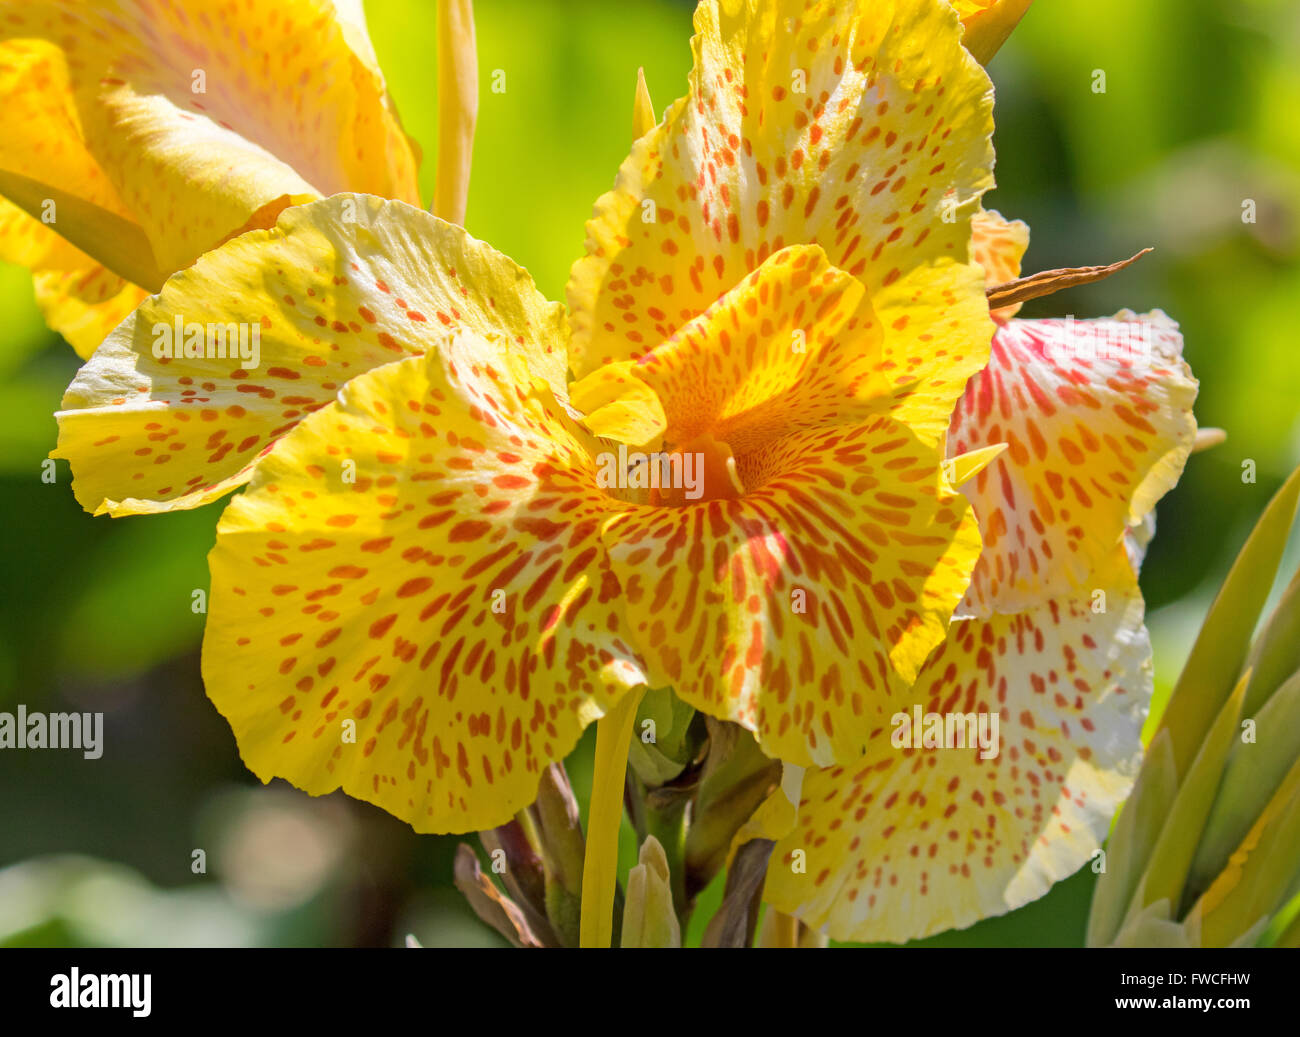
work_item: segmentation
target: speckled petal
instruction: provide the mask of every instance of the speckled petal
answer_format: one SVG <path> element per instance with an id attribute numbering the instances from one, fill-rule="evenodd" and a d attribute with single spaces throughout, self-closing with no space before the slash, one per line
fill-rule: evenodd
<path id="1" fill-rule="evenodd" d="M 1191 411 L 1198 387 L 1181 355 L 1182 339 L 1176 324 L 1159 312 L 1141 318 L 1129 313 L 1107 321 L 1014 320 L 999 328 L 988 368 L 972 380 L 953 417 L 948 446 L 951 456 L 1005 441 L 1010 449 L 962 488 L 974 505 L 986 546 L 959 615 L 1014 612 L 1087 587 L 1094 571 L 1178 480 L 1194 441 L 1197 426 Z"/>
<path id="2" fill-rule="evenodd" d="M 632 506 L 609 522 L 604 538 L 623 592 L 632 633 L 651 667 L 652 685 L 668 684 L 692 706 L 755 731 L 764 752 L 800 766 L 858 759 L 870 731 L 888 714 L 945 632 L 948 619 L 966 587 L 979 547 L 978 531 L 963 497 L 944 488 L 934 453 L 892 417 L 880 416 L 860 424 L 791 433 L 741 458 L 737 466 L 746 491 L 741 498 L 704 500 L 673 507 Z"/>
<path id="3" fill-rule="evenodd" d="M 1029 226 L 1022 221 L 1008 221 L 997 212 L 981 210 L 972 218 L 972 237 L 971 250 L 973 259 L 984 270 L 987 286 L 991 288 L 1016 280 L 1021 274 L 1021 264 L 1029 243 Z M 994 319 L 1002 324 L 1016 315 L 1022 303 L 993 310 Z"/>
<path id="4" fill-rule="evenodd" d="M 645 445 L 647 431 L 663 436 L 665 444 L 686 444 L 705 434 L 727 443 L 738 459 L 783 434 L 849 422 L 883 410 L 888 388 L 874 373 L 879 360 L 879 332 L 859 281 L 830 265 L 819 246 L 795 246 L 778 252 L 698 317 L 682 327 L 671 338 L 636 361 L 608 365 L 575 386 L 573 402 L 581 411 L 597 403 L 602 434 L 630 444 Z M 646 387 L 654 392 L 661 420 L 651 423 L 644 416 L 656 409 L 642 398 Z M 609 420 L 616 413 L 625 415 L 622 424 Z M 605 371 L 617 382 L 611 389 Z"/>
<path id="5" fill-rule="evenodd" d="M 902 942 L 1004 913 L 1035 899 L 1086 863 L 1105 837 L 1115 810 L 1130 788 L 1141 754 L 1140 730 L 1151 692 L 1150 648 L 1143 622 L 1143 604 L 1123 551 L 1117 547 L 1097 578 L 1105 599 L 1090 594 L 1063 598 L 1017 614 L 959 621 L 926 665 L 903 713 L 910 720 L 914 703 L 926 714 L 998 713 L 997 756 L 979 748 L 905 748 L 902 722 L 878 725 L 865 759 L 847 767 L 806 772 L 797 824 L 773 851 L 764 899 L 839 940 Z"/>
<path id="6" fill-rule="evenodd" d="M 662 342 L 784 246 L 819 243 L 832 264 L 864 282 L 884 336 L 882 369 L 901 391 L 897 414 L 930 442 L 938 441 L 967 377 L 984 364 L 991 335 L 980 270 L 967 260 L 971 212 L 980 194 L 991 186 L 991 88 L 985 74 L 960 45 L 956 15 L 939 0 L 884 0 L 864 6 L 815 0 L 781 8 L 754 0 L 705 0 L 697 9 L 690 94 L 672 108 L 663 124 L 636 142 L 611 192 L 600 199 L 588 228 L 587 254 L 573 268 L 568 291 L 574 329 L 573 368 L 580 377 L 610 362 L 633 359 Z"/>
<path id="7" fill-rule="evenodd" d="M 336 402 L 302 422 L 258 469 L 252 484 L 225 511 L 211 558 L 212 592 L 202 659 L 208 694 L 233 727 L 245 763 L 264 781 L 279 776 L 316 795 L 338 788 L 379 806 L 423 832 L 464 832 L 502 825 L 535 797 L 541 769 L 569 753 L 587 724 L 603 715 L 624 691 L 643 683 L 642 669 L 623 638 L 618 593 L 604 565 L 598 530 L 611 502 L 597 487 L 588 445 L 546 387 L 507 342 L 464 332 L 442 349 L 385 366 L 351 381 Z"/>
<path id="8" fill-rule="evenodd" d="M 342 195 L 284 211 L 276 228 L 242 235 L 170 279 L 160 295 L 150 298 L 104 343 L 70 386 L 59 417 L 59 455 L 72 461 L 76 497 L 87 510 L 115 515 L 188 508 L 213 500 L 246 481 L 256 460 L 307 414 L 331 402 L 348 379 L 383 364 L 437 347 L 458 326 L 508 336 L 537 373 L 561 395 L 566 352 L 563 307 L 544 301 L 523 269 L 464 232 L 414 207 L 369 196 Z M 242 325 L 249 355 L 254 332 L 260 344 L 254 367 L 240 355 L 229 359 L 154 356 L 178 321 L 199 327 L 205 353 L 208 326 Z"/>

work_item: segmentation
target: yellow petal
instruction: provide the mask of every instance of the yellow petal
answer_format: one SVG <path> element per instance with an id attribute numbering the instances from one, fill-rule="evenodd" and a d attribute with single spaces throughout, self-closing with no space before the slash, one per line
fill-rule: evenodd
<path id="1" fill-rule="evenodd" d="M 126 318 L 147 295 L 144 290 L 112 273 L 73 246 L 48 227 L 0 197 L 0 260 L 17 263 L 32 269 L 36 299 L 49 326 L 64 336 L 81 357 L 88 358 L 108 333 Z"/>
<path id="2" fill-rule="evenodd" d="M 1032 0 L 950 0 L 961 18 L 965 30 L 964 43 L 974 56 L 983 64 L 987 65 L 1004 43 L 1031 5 Z"/>
<path id="3" fill-rule="evenodd" d="M 1176 324 L 1159 312 L 1142 318 L 1129 314 L 1102 321 L 1014 320 L 998 328 L 988 368 L 972 379 L 954 415 L 947 446 L 951 456 L 1005 441 L 1009 451 L 962 488 L 977 512 L 985 545 L 962 614 L 1016 611 L 1089 586 L 1092 574 L 1132 528 L 1140 525 L 1162 495 L 1176 483 L 1192 447 L 1196 429 L 1192 408 L 1198 386 L 1181 356 L 1182 340 Z"/>
<path id="4" fill-rule="evenodd" d="M 379 365 L 436 347 L 457 326 L 508 336 L 536 374 L 553 386 L 563 386 L 565 328 L 562 307 L 544 301 L 523 269 L 462 231 L 414 207 L 367 196 L 344 195 L 286 210 L 273 230 L 251 232 L 204 256 L 194 267 L 175 276 L 113 333 L 73 381 L 64 400 L 57 454 L 72 461 L 76 497 L 87 510 L 117 515 L 188 508 L 213 500 L 246 481 L 256 460 L 308 413 L 329 403 L 349 379 Z M 195 326 L 206 352 L 208 327 L 243 331 L 249 355 L 254 333 L 260 340 L 257 359 L 157 358 L 153 350 L 167 337 L 176 341 L 176 321 Z"/>
<path id="5" fill-rule="evenodd" d="M 866 422 L 787 434 L 744 457 L 740 476 L 746 491 L 739 499 L 706 499 L 676 507 L 631 506 L 609 523 L 605 535 L 634 634 L 653 671 L 652 685 L 670 684 L 684 702 L 753 731 L 765 753 L 800 766 L 855 759 L 944 633 L 979 549 L 978 532 L 963 497 L 945 488 L 935 452 L 886 415 Z"/>
<path id="6" fill-rule="evenodd" d="M 96 260 L 152 291 L 162 282 L 149 280 L 148 266 L 164 275 L 187 266 L 203 253 L 244 228 L 269 225 L 283 205 L 349 189 L 417 202 L 415 157 L 368 56 L 354 51 L 364 34 L 352 15 L 342 22 L 328 0 L 257 0 L 236 4 L 209 1 L 163 6 L 35 0 L 6 4 L 0 22 L 0 90 L 4 97 L 0 128 L 0 189 L 30 213 L 43 195 L 58 191 L 69 209 L 59 230 Z M 108 256 L 121 240 L 138 240 L 150 256 Z"/>
<path id="7" fill-rule="evenodd" d="M 511 358 L 512 343 L 464 332 L 442 349 L 381 367 L 351 381 L 334 403 L 302 422 L 259 467 L 252 483 L 225 511 L 211 557 L 212 591 L 202 659 L 207 693 L 232 725 L 245 763 L 264 781 L 279 776 L 316 795 L 338 788 L 381 807 L 421 831 L 464 832 L 502 825 L 535 797 L 541 769 L 569 753 L 584 729 L 644 679 L 621 631 L 618 595 L 602 563 L 598 532 L 609 499 L 596 489 L 592 459 L 556 399 Z"/>
<path id="8" fill-rule="evenodd" d="M 107 335 L 132 313 L 135 308 L 149 296 L 147 292 L 91 261 L 86 266 L 68 270 L 37 268 L 33 270 L 35 297 L 49 327 L 61 334 L 82 358 L 89 358 Z M 79 257 L 85 256 L 64 243 L 60 243 Z"/>
<path id="9" fill-rule="evenodd" d="M 54 43 L 39 39 L 8 38 L 17 22 L 25 25 L 25 18 L 7 5 L 0 22 L 0 190 L 7 200 L 116 273 L 154 291 L 164 278 L 147 237 L 123 201 L 100 162 L 85 146 L 73 82 L 62 53 Z M 6 244 L 6 254 L 14 247 Z"/>
<path id="10" fill-rule="evenodd" d="M 1033 900 L 1086 863 L 1105 837 L 1114 811 L 1129 789 L 1141 755 L 1140 728 L 1151 691 L 1150 652 L 1141 597 L 1122 553 L 1117 552 L 1105 571 L 1106 611 L 1096 613 L 1091 595 L 1059 600 L 1019 614 L 955 621 L 947 639 L 927 662 L 902 716 L 877 725 L 865 759 L 851 766 L 806 772 L 796 829 L 777 844 L 769 866 L 765 900 L 839 940 L 901 942 L 1001 914 Z M 907 748 L 901 734 L 912 732 L 915 705 L 923 715 L 997 714 L 997 756 L 982 748 Z M 971 728 L 954 723 L 953 733 L 967 737 Z"/>
<path id="11" fill-rule="evenodd" d="M 991 186 L 991 92 L 987 77 L 959 44 L 955 14 L 938 0 L 861 5 L 814 3 L 799 17 L 778 14 L 769 4 L 707 0 L 698 6 L 690 94 L 671 109 L 664 123 L 636 142 L 611 192 L 600 198 L 588 227 L 587 255 L 574 266 L 568 291 L 574 328 L 573 368 L 580 377 L 610 362 L 636 358 L 666 339 L 785 245 L 819 243 L 832 263 L 865 283 L 885 338 L 886 367 L 900 391 L 908 390 L 905 419 L 936 442 L 967 376 L 984 364 L 990 330 L 978 269 L 968 265 L 969 215 L 979 195 Z"/>
<path id="12" fill-rule="evenodd" d="M 779 435 L 849 422 L 881 410 L 889 389 L 874 375 L 880 335 L 869 309 L 859 310 L 865 293 L 859 281 L 830 265 L 819 246 L 798 246 L 780 251 L 662 345 L 642 356 L 635 364 L 635 377 L 654 390 L 662 406 L 667 444 L 685 444 L 707 434 L 726 442 L 740 460 Z"/>
<path id="13" fill-rule="evenodd" d="M 972 258 L 984 270 L 987 287 L 994 287 L 1020 278 L 1022 260 L 1029 245 L 1029 226 L 1022 221 L 1008 221 L 995 211 L 980 210 L 972 220 Z M 993 315 L 1000 323 L 1010 319 L 1020 310 L 1022 303 L 994 310 Z"/>
<path id="14" fill-rule="evenodd" d="M 626 444 L 640 446 L 649 444 L 661 437 L 667 424 L 660 398 L 653 388 L 640 378 L 636 361 L 621 361 L 605 365 L 570 386 L 571 403 L 584 414 L 583 423 L 593 434 Z"/>
<path id="15" fill-rule="evenodd" d="M 633 138 L 639 138 L 653 129 L 656 124 L 653 105 L 644 75 L 644 68 L 639 68 L 634 102 L 633 123 Z"/>
<path id="16" fill-rule="evenodd" d="M 960 487 L 976 476 L 1005 452 L 1008 444 L 1001 443 L 982 448 L 949 459 L 945 464 L 945 475 L 953 487 Z"/>

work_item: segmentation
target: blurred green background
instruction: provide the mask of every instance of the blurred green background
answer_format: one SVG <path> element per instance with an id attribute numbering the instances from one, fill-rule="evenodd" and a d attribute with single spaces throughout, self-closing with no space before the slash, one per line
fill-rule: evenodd
<path id="1" fill-rule="evenodd" d="M 55 441 L 54 412 L 78 360 L 39 320 L 25 271 L 0 266 L 0 551 L 0 709 L 104 711 L 104 758 L 89 762 L 72 753 L 0 753 L 0 944 L 395 945 L 410 933 L 426 946 L 500 944 L 463 905 L 450 880 L 455 838 L 418 837 L 382 812 L 337 796 L 314 800 L 279 783 L 264 788 L 242 767 L 228 728 L 204 697 L 197 664 L 203 617 L 190 611 L 191 591 L 207 584 L 205 557 L 221 507 L 145 519 L 91 519 L 74 503 L 63 463 L 54 486 L 40 481 L 40 463 Z M 1262 506 L 1300 458 L 1300 365 L 1294 308 L 1300 297 L 1300 7 L 1286 0 L 1042 0 L 990 68 L 997 87 L 997 190 L 985 203 L 1034 228 L 1026 271 L 1113 261 L 1152 244 L 1157 252 L 1112 281 L 1030 304 L 1026 316 L 1105 316 L 1122 308 L 1163 309 L 1183 324 L 1188 358 L 1201 382 L 1198 419 L 1229 431 L 1227 444 L 1191 460 L 1180 486 L 1159 505 L 1159 531 L 1142 576 L 1156 652 L 1157 704 L 1168 691 L 1210 598 Z M 635 69 L 643 65 L 658 112 L 686 90 L 692 4 L 683 0 L 479 0 L 480 117 L 467 226 L 530 269 L 544 292 L 559 300 L 594 199 L 609 187 L 629 144 Z M 408 131 L 426 147 L 423 192 L 430 199 L 436 127 L 434 5 L 426 0 L 368 0 L 371 34 Z M 1093 876 L 1085 869 L 1041 900 L 1011 915 L 926 941 L 938 945 L 1081 945 Z M 581 800 L 589 787 L 591 731 L 570 769 Z M 206 874 L 190 870 L 195 848 L 206 851 Z M 497 69 L 506 72 L 505 93 L 487 89 Z M 1257 223 L 1242 223 L 1246 199 L 1256 202 Z M 1106 71 L 1106 93 L 1092 91 L 1096 69 Z M 1257 482 L 1242 481 L 1246 460 L 1256 463 Z"/>

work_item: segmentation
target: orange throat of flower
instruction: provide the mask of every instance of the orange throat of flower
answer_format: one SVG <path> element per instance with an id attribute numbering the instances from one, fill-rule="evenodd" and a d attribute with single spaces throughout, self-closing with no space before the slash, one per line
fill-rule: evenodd
<path id="1" fill-rule="evenodd" d="M 650 455 L 652 464 L 657 456 L 660 467 L 659 485 L 650 487 L 649 502 L 652 506 L 676 507 L 705 501 L 735 499 L 743 496 L 745 489 L 738 472 L 734 455 L 727 444 L 705 433 L 658 455 Z M 662 477 L 665 470 L 673 477 L 666 479 Z M 665 468 L 663 458 L 668 460 Z"/>

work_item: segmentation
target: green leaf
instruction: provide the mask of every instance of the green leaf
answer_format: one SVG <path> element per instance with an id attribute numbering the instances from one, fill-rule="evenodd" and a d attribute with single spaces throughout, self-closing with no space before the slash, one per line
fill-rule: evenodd
<path id="1" fill-rule="evenodd" d="M 1295 893 L 1294 888 L 1288 899 L 1289 903 L 1284 912 L 1279 912 L 1274 921 L 1282 923 L 1282 928 L 1280 933 L 1270 940 L 1266 938 L 1264 942 L 1266 946 L 1290 948 L 1300 948 L 1300 898 Z"/>
<path id="2" fill-rule="evenodd" d="M 1230 753 L 1219 792 L 1205 827 L 1189 877 L 1188 888 L 1196 897 L 1207 888 L 1228 863 L 1231 852 L 1239 846 L 1294 762 L 1300 758 L 1300 672 L 1282 685 L 1254 718 L 1256 742 L 1250 743 L 1236 741 Z M 1247 698 L 1255 682 L 1253 676 L 1247 686 Z"/>
<path id="3" fill-rule="evenodd" d="M 1184 773 L 1242 671 L 1247 655 L 1251 636 L 1276 575 L 1300 499 L 1300 469 L 1296 470 L 1273 498 L 1242 549 L 1212 605 L 1173 692 L 1159 729 L 1170 732 L 1178 774 Z"/>
<path id="4" fill-rule="evenodd" d="M 1097 884 L 1090 913 L 1086 945 L 1093 947 L 1109 945 L 1116 939 L 1131 899 L 1144 868 L 1144 862 L 1159 837 L 1161 826 L 1178 793 L 1171 735 L 1162 730 L 1153 739 L 1130 796 L 1122 809 L 1107 846 L 1106 868 Z"/>
<path id="5" fill-rule="evenodd" d="M 678 777 L 691 762 L 698 747 L 688 735 L 695 710 L 675 695 L 669 687 L 647 690 L 638 709 L 629 750 L 629 764 L 641 780 L 650 788 L 662 786 Z"/>
<path id="6" fill-rule="evenodd" d="M 1243 842 L 1232 854 L 1228 865 L 1193 908 L 1188 921 L 1200 927 L 1203 946 L 1220 947 L 1236 942 L 1247 932 L 1265 922 L 1284 904 L 1300 868 L 1300 761 L 1297 761 Z"/>
<path id="7" fill-rule="evenodd" d="M 1271 695 L 1293 674 L 1300 670 L 1300 568 L 1296 573 L 1252 649 L 1247 664 L 1252 669 L 1253 675 L 1248 686 L 1243 711 L 1245 716 L 1254 717 Z"/>
<path id="8" fill-rule="evenodd" d="M 1219 788 L 1227 759 L 1238 733 L 1238 724 L 1248 676 L 1243 676 L 1216 719 L 1178 790 L 1128 912 L 1130 919 L 1158 900 L 1167 900 L 1177 910 L 1196 850 Z"/>

